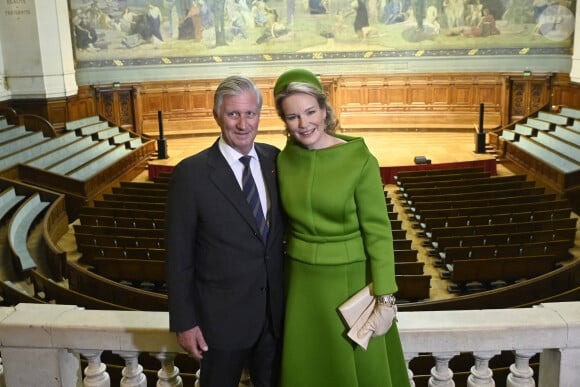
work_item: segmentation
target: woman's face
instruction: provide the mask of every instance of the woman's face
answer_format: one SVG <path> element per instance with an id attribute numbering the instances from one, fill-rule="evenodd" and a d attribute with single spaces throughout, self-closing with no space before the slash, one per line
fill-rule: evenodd
<path id="1" fill-rule="evenodd" d="M 320 107 L 315 97 L 304 93 L 297 93 L 287 97 L 283 100 L 281 105 L 287 130 L 294 139 L 308 149 L 319 149 L 323 147 L 323 138 L 326 136 L 325 129 L 326 109 Z"/>

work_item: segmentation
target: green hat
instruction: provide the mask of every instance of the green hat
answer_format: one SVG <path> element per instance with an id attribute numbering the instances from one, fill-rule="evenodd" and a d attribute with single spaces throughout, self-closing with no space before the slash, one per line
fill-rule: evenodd
<path id="1" fill-rule="evenodd" d="M 290 83 L 295 82 L 300 82 L 310 84 L 314 86 L 320 90 L 323 90 L 321 83 L 317 76 L 311 72 L 307 70 L 303 69 L 293 69 L 285 72 L 278 78 L 274 87 L 274 97 Z"/>

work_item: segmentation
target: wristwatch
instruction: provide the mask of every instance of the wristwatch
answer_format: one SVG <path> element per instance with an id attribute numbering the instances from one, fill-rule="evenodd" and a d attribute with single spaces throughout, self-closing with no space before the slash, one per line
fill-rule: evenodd
<path id="1" fill-rule="evenodd" d="M 381 295 L 376 297 L 377 299 L 377 303 L 381 305 L 388 305 L 390 306 L 395 305 L 396 301 L 396 299 L 394 295 L 390 294 L 388 295 Z"/>

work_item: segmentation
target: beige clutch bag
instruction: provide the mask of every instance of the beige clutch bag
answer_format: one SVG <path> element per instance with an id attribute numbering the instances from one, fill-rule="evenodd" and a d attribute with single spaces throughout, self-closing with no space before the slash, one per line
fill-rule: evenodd
<path id="1" fill-rule="evenodd" d="M 358 335 L 358 331 L 366 323 L 374 308 L 376 301 L 372 288 L 372 283 L 363 288 L 345 302 L 338 307 L 340 313 L 347 326 L 350 328 L 347 334 L 349 338 L 366 350 L 371 334 L 360 337 Z"/>

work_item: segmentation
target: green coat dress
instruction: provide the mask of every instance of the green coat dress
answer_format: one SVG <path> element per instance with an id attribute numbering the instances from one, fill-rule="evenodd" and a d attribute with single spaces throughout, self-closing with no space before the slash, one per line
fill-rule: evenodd
<path id="1" fill-rule="evenodd" d="M 278 157 L 278 173 L 282 203 L 289 218 L 286 271 L 287 299 L 282 361 L 281 387 L 401 387 L 410 386 L 396 323 L 384 337 L 372 338 L 366 351 L 355 345 L 346 335 L 347 329 L 336 308 L 372 280 L 376 295 L 395 293 L 397 289 L 394 273 L 394 257 L 391 226 L 388 217 L 378 162 L 368 149 L 363 139 L 337 135 L 348 142 L 333 147 L 319 150 L 306 150 L 290 140 Z"/>

